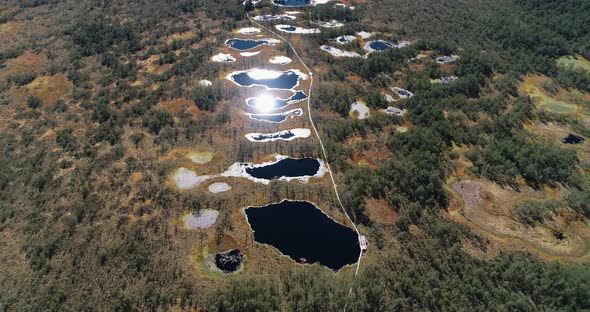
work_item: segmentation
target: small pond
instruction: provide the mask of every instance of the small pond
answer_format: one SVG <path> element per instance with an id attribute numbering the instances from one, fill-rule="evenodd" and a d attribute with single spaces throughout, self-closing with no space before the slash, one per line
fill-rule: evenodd
<path id="1" fill-rule="evenodd" d="M 7 65 L 1 64 L 0 65 L 0 69 L 3 69 L 7 67 Z"/>
<path id="2" fill-rule="evenodd" d="M 279 42 L 278 40 L 270 38 L 262 39 L 242 39 L 235 38 L 229 39 L 224 43 L 234 49 L 242 51 L 249 50 L 257 47 L 263 45 L 273 45 Z"/>
<path id="3" fill-rule="evenodd" d="M 391 90 L 400 98 L 404 99 L 405 98 L 409 98 L 413 96 L 414 94 L 411 92 L 407 90 L 397 87 L 393 87 Z"/>
<path id="4" fill-rule="evenodd" d="M 309 0 L 272 0 L 272 3 L 276 5 L 288 7 L 296 7 L 309 6 L 311 1 Z"/>
<path id="5" fill-rule="evenodd" d="M 276 160 L 258 164 L 252 163 L 235 163 L 224 172 L 219 175 L 225 177 L 242 177 L 257 183 L 269 184 L 273 180 L 289 181 L 293 180 L 297 180 L 303 183 L 307 183 L 312 178 L 321 178 L 328 170 L 323 161 L 319 159 L 309 158 L 304 158 L 300 159 L 287 157 L 282 155 L 277 155 Z"/>
<path id="6" fill-rule="evenodd" d="M 267 112 L 272 110 L 281 109 L 287 107 L 288 105 L 297 103 L 307 99 L 307 95 L 302 91 L 297 91 L 294 95 L 286 99 L 277 98 L 273 98 L 268 95 L 263 95 L 256 97 L 248 98 L 245 103 L 250 107 L 255 108 L 261 112 Z"/>
<path id="7" fill-rule="evenodd" d="M 237 271 L 241 268 L 243 261 L 245 257 L 238 248 L 224 253 L 219 253 L 214 256 L 215 266 L 219 269 L 224 273 L 232 273 Z"/>
<path id="8" fill-rule="evenodd" d="M 318 173 L 321 165 L 317 159 L 313 158 L 303 158 L 299 159 L 289 158 L 285 158 L 275 163 L 260 167 L 246 168 L 246 173 L 255 178 L 260 179 L 271 180 L 280 177 L 290 177 L 309 176 L 313 176 Z"/>
<path id="9" fill-rule="evenodd" d="M 364 49 L 371 52 L 378 51 L 383 51 L 385 50 L 393 47 L 393 44 L 389 42 L 381 40 L 378 40 L 374 41 L 370 41 L 365 44 Z"/>
<path id="10" fill-rule="evenodd" d="M 290 141 L 299 138 L 306 138 L 310 136 L 311 132 L 308 128 L 297 128 L 295 129 L 285 130 L 277 132 L 271 133 L 251 133 L 244 135 L 248 140 L 252 142 L 269 142 L 279 140 Z"/>
<path id="11" fill-rule="evenodd" d="M 305 201 L 297 201 L 285 200 L 281 202 L 261 207 L 249 207 L 245 209 L 246 216 L 254 235 L 255 241 L 264 244 L 268 244 L 276 248 L 282 253 L 299 263 L 318 263 L 336 271 L 340 270 L 343 266 L 356 263 L 361 252 L 357 233 L 352 229 L 334 221 L 313 204 Z"/>
<path id="12" fill-rule="evenodd" d="M 288 119 L 289 117 L 293 118 L 294 117 L 301 116 L 304 112 L 300 109 L 293 109 L 295 110 L 290 110 L 285 112 L 270 114 L 247 114 L 250 118 L 258 121 L 262 121 L 274 123 L 281 123 Z"/>
<path id="13" fill-rule="evenodd" d="M 275 89 L 290 90 L 298 86 L 300 79 L 306 80 L 309 76 L 296 69 L 292 69 L 285 71 L 280 71 L 260 69 L 255 68 L 250 70 L 234 72 L 226 76 L 227 79 L 242 87 L 262 86 L 268 89 Z"/>
<path id="14" fill-rule="evenodd" d="M 569 134 L 568 136 L 562 139 L 562 143 L 567 144 L 578 144 L 582 143 L 585 139 L 583 137 L 573 134 Z"/>
<path id="15" fill-rule="evenodd" d="M 342 35 L 344 36 L 340 36 L 336 38 L 335 37 L 335 41 L 341 44 L 345 44 L 353 41 L 357 39 L 356 38 L 355 36 L 347 35 Z"/>

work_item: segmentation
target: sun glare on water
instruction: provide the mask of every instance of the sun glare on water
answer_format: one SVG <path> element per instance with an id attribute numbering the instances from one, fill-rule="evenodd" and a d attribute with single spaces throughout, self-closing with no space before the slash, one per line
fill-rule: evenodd
<path id="1" fill-rule="evenodd" d="M 275 99 L 271 96 L 268 94 L 263 94 L 261 95 L 256 97 L 255 100 L 255 105 L 257 110 L 264 113 L 269 112 L 273 110 L 274 106 Z"/>
<path id="2" fill-rule="evenodd" d="M 281 76 L 282 72 L 278 71 L 270 70 L 259 69 L 256 69 L 252 70 L 247 73 L 249 77 L 255 80 L 258 80 L 275 79 Z"/>

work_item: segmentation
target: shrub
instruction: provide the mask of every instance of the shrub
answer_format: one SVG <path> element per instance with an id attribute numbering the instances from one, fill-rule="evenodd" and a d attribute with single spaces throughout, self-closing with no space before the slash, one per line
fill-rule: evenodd
<path id="1" fill-rule="evenodd" d="M 42 106 L 43 104 L 43 103 L 42 99 L 34 95 L 29 95 L 27 98 L 27 106 L 33 109 L 36 109 Z"/>

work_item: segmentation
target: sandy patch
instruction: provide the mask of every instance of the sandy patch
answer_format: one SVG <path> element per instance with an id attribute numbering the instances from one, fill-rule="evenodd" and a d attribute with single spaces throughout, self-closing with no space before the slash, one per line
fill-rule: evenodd
<path id="1" fill-rule="evenodd" d="M 209 162 L 213 159 L 214 155 L 214 153 L 213 152 L 203 151 L 192 151 L 186 154 L 186 156 L 193 162 L 197 164 L 204 164 Z"/>
<path id="2" fill-rule="evenodd" d="M 316 24 L 321 27 L 328 28 L 339 28 L 344 26 L 344 24 L 336 20 L 332 20 L 330 21 L 317 21 Z"/>
<path id="3" fill-rule="evenodd" d="M 288 57 L 284 56 L 275 56 L 271 58 L 270 57 L 269 62 L 272 64 L 286 65 L 292 62 L 292 59 Z"/>
<path id="4" fill-rule="evenodd" d="M 185 229 L 205 229 L 211 227 L 215 223 L 219 213 L 218 211 L 210 209 L 204 209 L 195 213 L 191 213 L 187 214 L 182 217 L 183 224 Z"/>
<path id="5" fill-rule="evenodd" d="M 261 31 L 261 29 L 257 27 L 244 27 L 246 28 L 241 28 L 236 31 L 238 33 L 245 35 L 250 35 L 259 34 Z"/>
<path id="6" fill-rule="evenodd" d="M 219 53 L 211 57 L 211 60 L 214 62 L 218 62 L 231 63 L 236 61 L 236 59 L 231 55 L 229 54 Z"/>
<path id="7" fill-rule="evenodd" d="M 349 113 L 352 117 L 356 117 L 357 119 L 361 119 L 361 120 L 369 117 L 370 113 L 369 109 L 366 105 L 366 104 L 360 101 L 357 101 L 351 105 L 351 108 Z"/>
<path id="8" fill-rule="evenodd" d="M 336 57 L 361 57 L 361 55 L 356 52 L 352 51 L 347 51 L 339 49 L 338 48 L 326 45 L 322 45 L 321 47 L 320 45 L 320 49 L 329 53 Z"/>
<path id="9" fill-rule="evenodd" d="M 189 189 L 193 188 L 197 186 L 209 178 L 209 176 L 198 176 L 195 172 L 182 167 L 175 171 L 172 178 L 176 185 L 180 189 Z"/>
<path id="10" fill-rule="evenodd" d="M 304 28 L 296 26 L 290 25 L 278 24 L 280 25 L 275 25 L 275 28 L 280 31 L 288 33 L 307 34 L 316 34 L 321 32 L 319 29 L 315 28 Z"/>
<path id="11" fill-rule="evenodd" d="M 210 193 L 219 193 L 227 191 L 231 189 L 232 188 L 229 184 L 222 182 L 216 182 L 209 185 L 208 189 Z"/>
<path id="12" fill-rule="evenodd" d="M 241 52 L 240 55 L 242 56 L 249 57 L 258 55 L 261 51 L 256 51 L 254 52 Z"/>
<path id="13" fill-rule="evenodd" d="M 501 238 L 511 238 L 518 239 L 532 245 L 537 249 L 554 255 L 567 256 L 577 256 L 585 252 L 586 244 L 582 237 L 565 225 L 555 228 L 557 224 L 552 224 L 551 228 L 542 223 L 534 226 L 529 226 L 516 221 L 509 217 L 509 208 L 523 202 L 527 199 L 536 198 L 540 201 L 545 196 L 543 191 L 535 191 L 526 186 L 522 187 L 521 192 L 502 188 L 496 184 L 488 181 L 462 180 L 454 183 L 450 186 L 460 197 L 463 203 L 462 209 L 463 217 L 479 228 Z M 559 234 L 564 236 L 562 240 L 558 238 Z"/>
<path id="14" fill-rule="evenodd" d="M 363 39 L 367 39 L 371 37 L 374 34 L 365 31 L 361 31 L 356 33 L 357 36 Z"/>
<path id="15" fill-rule="evenodd" d="M 212 86 L 212 82 L 209 80 L 204 79 L 199 81 L 199 85 L 204 86 Z"/>

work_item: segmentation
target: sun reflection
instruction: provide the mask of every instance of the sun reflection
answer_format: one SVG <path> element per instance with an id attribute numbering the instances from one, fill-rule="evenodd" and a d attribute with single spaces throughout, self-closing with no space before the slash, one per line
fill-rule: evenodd
<path id="1" fill-rule="evenodd" d="M 256 69 L 258 68 L 248 71 L 247 75 L 252 79 L 257 80 L 262 80 L 275 79 L 279 77 L 283 74 L 283 72 L 271 70 L 259 69 Z"/>
<path id="2" fill-rule="evenodd" d="M 255 98 L 255 106 L 257 110 L 264 113 L 272 111 L 274 108 L 275 99 L 270 95 L 268 94 L 261 94 Z"/>

